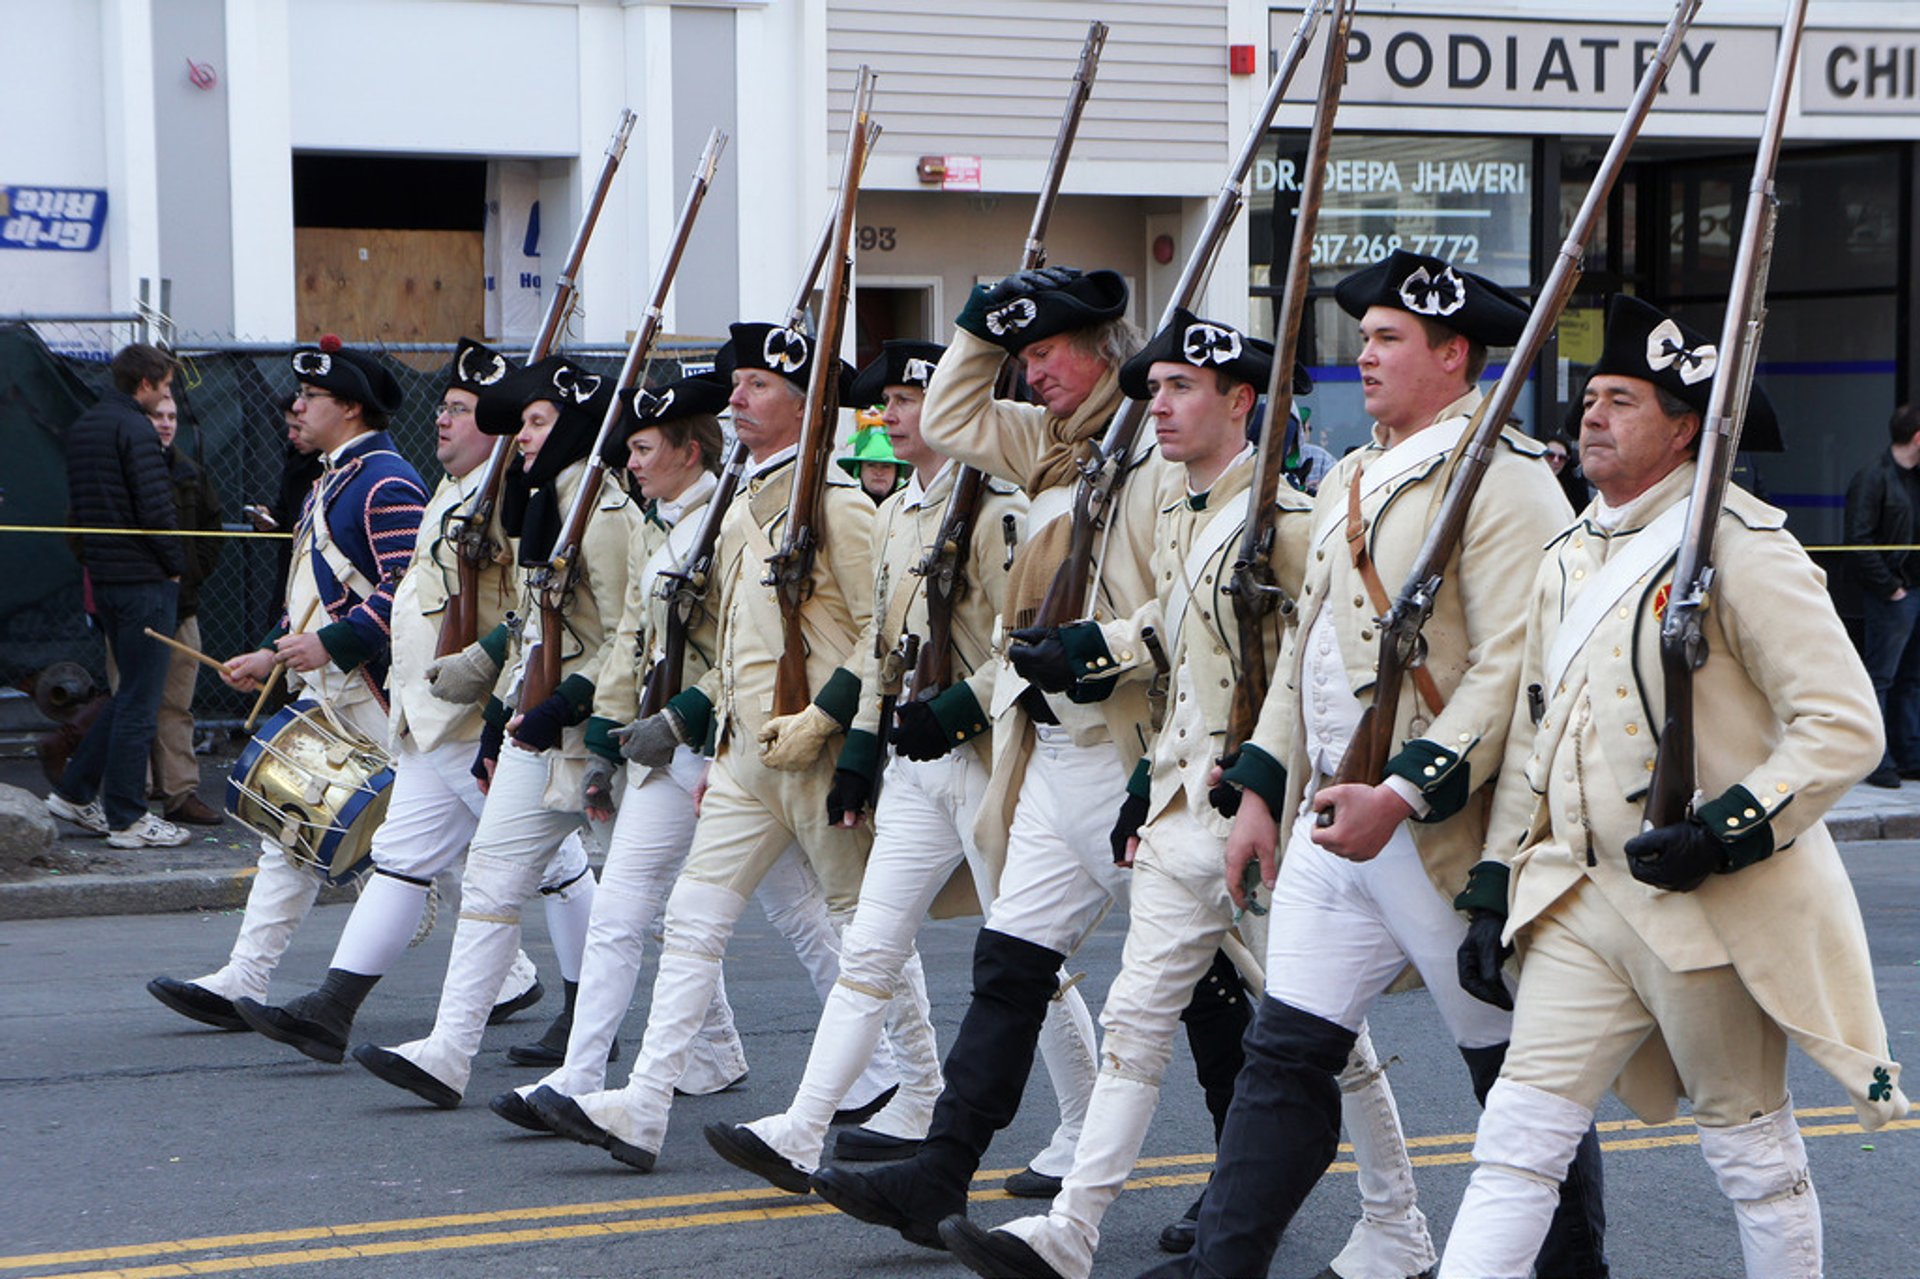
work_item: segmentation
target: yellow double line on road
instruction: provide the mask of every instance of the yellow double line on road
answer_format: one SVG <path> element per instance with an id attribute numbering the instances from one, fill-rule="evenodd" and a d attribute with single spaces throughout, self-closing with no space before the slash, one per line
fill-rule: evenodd
<path id="1" fill-rule="evenodd" d="M 0 1274 L 34 1270 L 20 1279 L 151 1279 L 230 1274 L 317 1263 L 338 1262 L 768 1222 L 832 1214 L 834 1210 L 820 1202 L 764 1190 L 718 1191 L 201 1237 L 99 1248 L 0 1257 Z M 1604 1151 L 1625 1152 L 1697 1144 L 1697 1131 L 1690 1117 L 1654 1126 L 1626 1120 L 1600 1123 Z M 1200 1185 L 1211 1171 L 1213 1155 L 1206 1153 L 1142 1158 L 1127 1190 Z M 1408 1145 L 1416 1166 L 1458 1165 L 1471 1162 L 1472 1132 L 1409 1138 Z M 1796 1111 L 1805 1138 L 1859 1135 L 1864 1131 L 1855 1122 L 1808 1123 L 1853 1114 L 1849 1106 L 1802 1108 Z M 1920 1118 L 1885 1125 L 1876 1136 L 1920 1128 Z M 1008 1199 L 998 1188 L 973 1191 L 973 1203 Z M 105 1269 L 69 1270 L 71 1266 L 145 1260 L 144 1264 Z M 1014 1170 L 980 1172 L 975 1182 L 996 1185 Z M 1330 1172 L 1353 1173 L 1357 1167 L 1345 1159 L 1332 1165 Z"/>

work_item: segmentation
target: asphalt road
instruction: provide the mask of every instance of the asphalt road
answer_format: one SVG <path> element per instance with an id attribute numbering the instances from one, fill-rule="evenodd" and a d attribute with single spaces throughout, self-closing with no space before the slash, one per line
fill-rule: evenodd
<path id="1" fill-rule="evenodd" d="M 454 1274 L 481 1276 L 961 1276 L 960 1266 L 807 1200 L 755 1186 L 709 1151 L 698 1129 L 711 1120 L 741 1121 L 783 1106 L 800 1072 L 818 1005 L 785 946 L 751 909 L 729 964 L 729 988 L 753 1066 L 747 1085 L 726 1096 L 680 1100 L 657 1172 L 641 1177 L 585 1146 L 518 1132 L 486 1111 L 484 1098 L 529 1076 L 504 1060 L 504 1047 L 538 1033 L 553 1002 L 489 1033 L 464 1107 L 436 1111 L 349 1065 L 325 1068 L 257 1037 L 201 1030 L 162 1008 L 142 988 L 158 972 L 190 977 L 216 966 L 230 942 L 238 915 L 137 916 L 0 923 L 0 1276 L 336 1275 L 356 1279 Z M 1829 1276 L 1920 1276 L 1920 1118 L 1875 1135 L 1860 1134 L 1837 1086 L 1796 1054 L 1792 1082 L 1825 1212 Z M 1731 1215 L 1697 1153 L 1691 1123 L 1643 1129 L 1610 1103 L 1603 1130 L 1615 1276 L 1726 1279 L 1741 1274 Z M 1462 1067 L 1424 994 L 1386 1000 L 1373 1021 L 1420 1168 L 1423 1204 L 1442 1237 L 1465 1184 L 1475 1111 Z M 1141 1169 L 1108 1218 L 1096 1273 L 1131 1276 L 1154 1261 L 1156 1233 L 1185 1207 L 1210 1165 L 1210 1132 L 1182 1046 Z M 1912 1060 L 1920 1021 L 1920 844 L 1884 842 L 1845 849 L 1865 911 L 1895 1053 Z M 426 1031 L 452 932 L 445 923 L 368 1000 L 356 1036 L 391 1044 Z M 1351 1164 L 1340 1163 L 1310 1199 L 1283 1243 L 1273 1275 L 1313 1275 L 1343 1242 L 1356 1206 Z M 1050 1092 L 1039 1070 L 1019 1121 L 995 1146 L 975 1187 L 974 1214 L 995 1223 L 1027 1210 L 998 1190 L 998 1181 L 1043 1144 L 1053 1122 Z M 973 925 L 958 920 L 931 926 L 923 942 L 938 1028 L 946 1042 L 962 1010 Z M 318 980 L 347 911 L 327 906 L 299 934 L 275 990 L 283 998 Z M 1124 922 L 1112 918 L 1076 962 L 1095 1007 L 1116 965 Z M 544 960 L 544 933 L 533 924 L 528 949 Z"/>

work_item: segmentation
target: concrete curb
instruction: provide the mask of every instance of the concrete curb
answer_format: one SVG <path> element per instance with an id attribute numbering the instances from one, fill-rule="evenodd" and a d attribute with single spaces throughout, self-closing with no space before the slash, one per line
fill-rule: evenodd
<path id="1" fill-rule="evenodd" d="M 0 921 L 205 911 L 237 910 L 244 907 L 255 869 L 251 865 L 239 870 L 164 871 L 137 875 L 55 875 L 39 880 L 0 884 Z M 355 894 L 351 886 L 325 886 L 318 900 L 322 904 L 353 901 Z"/>

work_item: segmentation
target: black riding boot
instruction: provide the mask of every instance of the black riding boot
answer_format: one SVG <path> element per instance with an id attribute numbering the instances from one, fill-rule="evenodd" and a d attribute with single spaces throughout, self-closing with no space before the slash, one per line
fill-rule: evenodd
<path id="1" fill-rule="evenodd" d="M 331 967 L 317 990 L 298 996 L 281 1006 L 266 1005 L 246 997 L 235 1001 L 235 1010 L 250 1027 L 268 1038 L 288 1045 L 317 1060 L 337 1064 L 343 1061 L 349 1033 L 359 1007 L 379 979 L 378 975 L 363 975 Z"/>

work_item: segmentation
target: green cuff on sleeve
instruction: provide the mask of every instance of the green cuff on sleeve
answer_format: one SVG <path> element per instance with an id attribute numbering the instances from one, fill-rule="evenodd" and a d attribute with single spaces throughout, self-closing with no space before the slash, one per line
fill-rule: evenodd
<path id="1" fill-rule="evenodd" d="M 713 709 L 711 701 L 697 686 L 689 686 L 668 700 L 666 707 L 678 716 L 684 728 L 687 742 L 698 752 L 708 740 L 713 730 Z"/>
<path id="2" fill-rule="evenodd" d="M 1475 864 L 1470 870 L 1465 888 L 1453 900 L 1454 909 L 1461 911 L 1483 910 L 1505 917 L 1508 913 L 1508 888 L 1511 875 L 1510 867 L 1506 863 L 1495 860 L 1484 860 Z"/>
<path id="3" fill-rule="evenodd" d="M 833 672 L 814 699 L 814 704 L 836 721 L 844 731 L 849 727 L 858 708 L 862 684 L 858 676 L 842 667 Z"/>
<path id="4" fill-rule="evenodd" d="M 361 636 L 349 622 L 342 621 L 331 623 L 319 629 L 316 633 L 333 664 L 343 672 L 349 672 L 364 664 L 372 655 Z"/>
<path id="5" fill-rule="evenodd" d="M 880 761 L 880 739 L 874 734 L 861 730 L 849 730 L 846 735 L 836 763 L 837 769 L 846 770 L 870 778 L 877 774 Z"/>
<path id="6" fill-rule="evenodd" d="M 620 764 L 623 758 L 618 744 L 613 741 L 611 733 L 623 725 L 611 719 L 599 716 L 591 716 L 587 721 L 585 736 L 585 745 L 592 753 L 616 765 Z"/>
<path id="7" fill-rule="evenodd" d="M 1223 780 L 1256 793 L 1276 816 L 1284 810 L 1287 792 L 1287 774 L 1283 764 L 1259 747 L 1248 743 L 1241 747 L 1234 762 L 1223 772 Z"/>
<path id="8" fill-rule="evenodd" d="M 498 728 L 503 727 L 511 717 L 511 713 L 505 704 L 498 697 L 490 697 L 483 711 L 483 720 L 487 725 Z"/>
<path id="9" fill-rule="evenodd" d="M 497 666 L 504 667 L 506 663 L 509 644 L 509 632 L 504 623 L 498 625 L 484 637 L 480 638 L 477 642 Z"/>
<path id="10" fill-rule="evenodd" d="M 575 673 L 565 677 L 554 691 L 567 700 L 574 712 L 572 723 L 576 724 L 587 718 L 591 709 L 595 690 L 592 680 L 581 674 Z"/>
<path id="11" fill-rule="evenodd" d="M 985 319 L 988 308 L 985 301 L 991 286 L 976 284 L 970 292 L 966 302 L 956 319 L 956 326 L 985 341 L 996 340 Z"/>
<path id="12" fill-rule="evenodd" d="M 986 732 L 989 720 L 970 687 L 964 681 L 953 685 L 935 697 L 929 704 L 929 708 L 941 726 L 946 737 L 958 745 Z"/>
<path id="13" fill-rule="evenodd" d="M 277 647 L 277 641 L 290 632 L 286 626 L 276 626 L 267 636 L 256 645 L 259 650 L 276 651 Z"/>
<path id="14" fill-rule="evenodd" d="M 1150 758 L 1143 757 L 1138 760 L 1129 777 L 1126 787 L 1127 794 L 1143 799 L 1151 799 L 1151 777 L 1152 771 Z"/>
<path id="15" fill-rule="evenodd" d="M 1385 772 L 1389 775 L 1402 777 L 1417 788 L 1430 807 L 1426 816 L 1414 819 L 1429 824 L 1448 820 L 1464 808 L 1472 791 L 1469 767 L 1463 753 L 1454 751 L 1426 739 L 1417 739 L 1410 742 L 1388 762 Z"/>
<path id="16" fill-rule="evenodd" d="M 1722 873 L 1732 873 L 1770 857 L 1775 850 L 1775 841 L 1771 826 L 1771 815 L 1748 789 L 1736 784 L 1719 797 L 1697 809 L 1695 816 L 1726 846 L 1727 864 Z"/>

